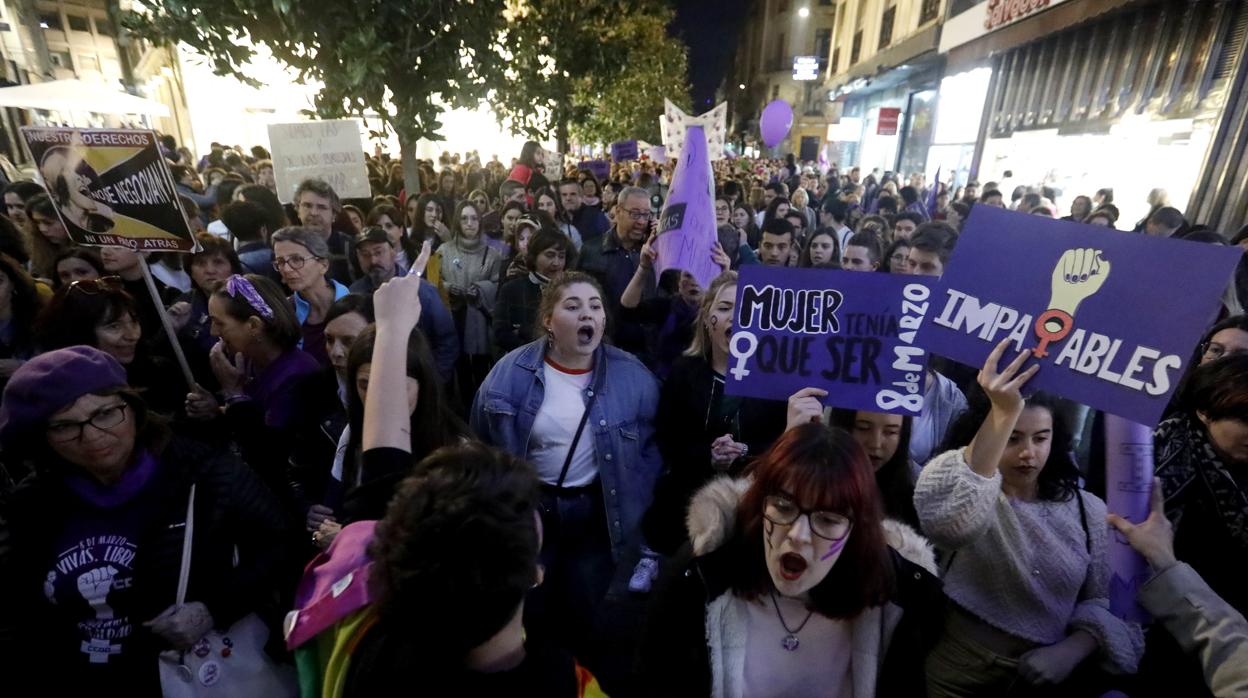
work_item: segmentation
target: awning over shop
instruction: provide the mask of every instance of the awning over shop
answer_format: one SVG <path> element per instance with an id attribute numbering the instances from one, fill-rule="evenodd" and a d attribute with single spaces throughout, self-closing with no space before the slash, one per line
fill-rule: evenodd
<path id="1" fill-rule="evenodd" d="M 0 107 L 10 107 L 49 110 L 64 112 L 92 112 L 106 114 L 145 114 L 160 117 L 168 117 L 170 113 L 168 107 L 158 102 L 126 93 L 102 83 L 70 79 L 10 87 L 0 88 Z"/>

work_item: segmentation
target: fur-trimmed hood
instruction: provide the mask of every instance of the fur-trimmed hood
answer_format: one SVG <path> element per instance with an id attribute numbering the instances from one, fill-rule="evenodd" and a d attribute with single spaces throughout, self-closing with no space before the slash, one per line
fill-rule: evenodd
<path id="1" fill-rule="evenodd" d="M 693 496 L 686 518 L 686 524 L 695 557 L 705 555 L 721 547 L 734 532 L 738 504 L 752 483 L 751 477 L 735 479 L 726 476 L 722 476 L 711 481 Z M 883 523 L 886 543 L 906 560 L 922 568 L 934 576 L 939 576 L 933 547 L 920 533 L 904 523 L 887 518 Z"/>

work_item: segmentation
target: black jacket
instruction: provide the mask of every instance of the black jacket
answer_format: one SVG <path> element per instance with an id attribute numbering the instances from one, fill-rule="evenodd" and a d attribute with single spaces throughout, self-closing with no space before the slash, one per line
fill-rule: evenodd
<path id="1" fill-rule="evenodd" d="M 644 685 L 661 686 L 663 695 L 696 696 L 710 695 L 713 684 L 706 623 L 708 606 L 722 595 L 730 593 L 736 557 L 726 546 L 696 556 L 688 543 L 671 562 L 655 591 L 638 658 L 638 669 Z M 901 608 L 902 615 L 891 636 L 878 671 L 875 695 L 887 698 L 898 696 L 921 698 L 926 695 L 925 657 L 943 629 L 944 594 L 935 573 L 935 563 L 930 547 L 922 537 L 904 525 L 888 522 L 886 526 L 896 583 L 887 603 Z M 717 481 L 698 494 L 694 506 L 710 505 L 724 510 L 721 517 L 698 517 L 703 521 L 716 519 L 728 525 L 735 520 L 736 499 L 745 491 L 741 480 L 725 487 L 726 480 Z M 705 545 L 705 538 L 695 531 L 693 538 L 701 545 Z M 721 531 L 719 537 L 732 534 Z"/>
<path id="2" fill-rule="evenodd" d="M 284 522 L 275 499 L 248 467 L 229 453 L 175 438 L 158 456 L 158 470 L 144 490 L 151 488 L 160 495 L 146 526 L 139 535 L 133 582 L 140 603 L 134 615 L 139 668 L 150 667 L 150 675 L 137 677 L 144 685 L 156 677 L 157 653 L 168 647 L 139 623 L 157 615 L 175 602 L 190 484 L 196 483 L 195 528 L 187 600 L 204 602 L 212 614 L 216 628 L 226 628 L 249 613 L 257 612 L 275 628 L 285 607 L 278 594 L 291 580 L 284 578 L 286 552 Z M 42 464 L 16 488 L 8 502 L 9 545 L 0 550 L 0 595 L 6 608 L 0 615 L 0 652 L 16 671 L 17 679 L 65 689 L 86 677 L 73 675 L 80 661 L 65 639 L 75 630 L 44 595 L 44 579 L 58 552 L 54 549 L 64 521 L 84 513 L 90 506 L 69 490 L 62 477 Z M 132 687 L 95 686 L 106 694 L 123 693 Z M 131 694 L 140 695 L 144 690 L 136 686 Z"/>
<path id="3" fill-rule="evenodd" d="M 685 530 L 685 513 L 691 497 L 718 473 L 711 464 L 711 444 L 726 432 L 707 423 L 716 377 L 708 362 L 701 358 L 681 357 L 674 362 L 670 374 L 662 386 L 656 419 L 656 440 L 666 469 L 656 486 L 654 501 L 643 522 L 643 528 L 648 544 L 658 552 L 673 554 L 687 538 Z M 765 451 L 785 430 L 787 404 L 779 401 L 743 398 L 737 415 L 738 439 L 749 447 L 749 455 L 733 464 L 729 472 L 737 474 L 751 458 Z"/>

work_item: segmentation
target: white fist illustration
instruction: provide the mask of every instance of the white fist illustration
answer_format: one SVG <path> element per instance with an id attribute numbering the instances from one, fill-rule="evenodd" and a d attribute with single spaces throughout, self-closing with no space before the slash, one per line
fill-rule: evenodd
<path id="1" fill-rule="evenodd" d="M 112 580 L 118 574 L 118 570 L 110 565 L 106 567 L 93 569 L 79 576 L 77 580 L 77 587 L 80 594 L 88 603 L 96 614 L 96 620 L 113 619 L 113 610 L 107 604 L 107 597 L 112 587 Z"/>

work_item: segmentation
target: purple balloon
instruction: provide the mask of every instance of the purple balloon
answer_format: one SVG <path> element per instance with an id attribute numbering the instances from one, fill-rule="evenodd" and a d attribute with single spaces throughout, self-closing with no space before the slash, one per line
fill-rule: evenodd
<path id="1" fill-rule="evenodd" d="M 793 124 L 793 113 L 789 104 L 783 100 L 775 100 L 766 105 L 760 119 L 760 131 L 764 144 L 768 147 L 774 147 L 780 144 L 788 134 Z"/>

